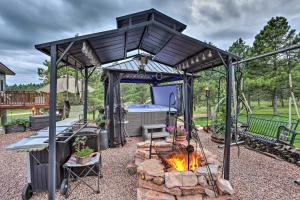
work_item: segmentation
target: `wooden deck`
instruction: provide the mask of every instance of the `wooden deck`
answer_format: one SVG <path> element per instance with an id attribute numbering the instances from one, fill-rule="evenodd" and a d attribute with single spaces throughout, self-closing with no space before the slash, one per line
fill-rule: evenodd
<path id="1" fill-rule="evenodd" d="M 48 108 L 49 106 L 49 94 L 47 93 L 28 91 L 1 91 L 0 94 L 0 109 L 28 109 L 37 108 L 35 109 L 44 108 Z"/>

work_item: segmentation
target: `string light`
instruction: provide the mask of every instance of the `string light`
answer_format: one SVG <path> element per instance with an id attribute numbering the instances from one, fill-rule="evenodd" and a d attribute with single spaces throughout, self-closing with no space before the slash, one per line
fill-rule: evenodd
<path id="1" fill-rule="evenodd" d="M 211 50 L 209 50 L 208 55 L 209 59 L 210 58 L 212 57 L 212 53 Z"/>
<path id="2" fill-rule="evenodd" d="M 187 60 L 186 65 L 186 69 L 189 68 L 189 62 Z"/>
<path id="3" fill-rule="evenodd" d="M 191 59 L 191 63 L 193 66 L 194 62 L 193 58 L 191 58 Z"/>

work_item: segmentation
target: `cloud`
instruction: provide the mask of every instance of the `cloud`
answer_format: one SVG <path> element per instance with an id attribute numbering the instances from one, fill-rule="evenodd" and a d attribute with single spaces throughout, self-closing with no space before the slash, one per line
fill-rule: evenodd
<path id="1" fill-rule="evenodd" d="M 147 1 L 137 0 L 56 0 L 47 1 L 39 0 L 28 0 L 24 1 L 14 0 L 1 0 L 0 5 L 0 61 L 13 69 L 18 74 L 13 78 L 8 78 L 10 84 L 16 82 L 26 83 L 39 81 L 36 73 L 37 69 L 47 57 L 33 48 L 35 44 L 71 37 L 78 33 L 80 35 L 116 28 L 116 23 L 115 18 L 124 15 L 152 8 L 156 9 L 188 25 L 187 29 L 184 33 L 197 38 L 203 41 L 211 42 L 220 48 L 227 49 L 240 36 L 250 44 L 253 42 L 253 38 L 272 16 L 280 15 L 287 17 L 293 28 L 300 29 L 300 5 L 297 0 L 284 1 L 280 0 L 267 1 L 263 0 L 213 0 L 207 1 L 201 0 L 151 0 Z M 24 77 L 21 82 L 19 77 Z"/>

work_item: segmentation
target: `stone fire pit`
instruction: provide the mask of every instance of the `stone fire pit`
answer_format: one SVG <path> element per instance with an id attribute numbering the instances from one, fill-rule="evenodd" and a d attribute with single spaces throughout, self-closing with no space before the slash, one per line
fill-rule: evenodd
<path id="1" fill-rule="evenodd" d="M 138 200 L 189 200 L 214 199 L 230 199 L 234 191 L 229 181 L 223 179 L 220 162 L 217 160 L 217 156 L 204 149 L 207 160 L 207 164 L 204 160 L 194 171 L 178 171 L 173 168 L 167 168 L 164 164 L 159 156 L 153 155 L 149 158 L 149 152 L 150 141 L 137 143 L 137 149 L 134 158 L 134 162 L 128 164 L 127 168 L 129 173 L 133 174 L 133 173 L 137 172 L 139 176 L 138 180 L 137 197 Z M 153 154 L 155 150 L 161 152 L 165 151 L 167 152 L 172 150 L 172 139 L 170 138 L 165 140 L 153 142 Z M 196 145 L 192 144 L 197 152 L 201 158 L 204 158 L 199 148 L 196 149 Z M 183 145 L 187 145 L 184 141 Z"/>

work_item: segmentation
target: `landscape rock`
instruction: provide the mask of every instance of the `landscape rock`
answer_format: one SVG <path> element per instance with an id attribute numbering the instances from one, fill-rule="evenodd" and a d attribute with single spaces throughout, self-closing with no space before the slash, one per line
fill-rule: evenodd
<path id="1" fill-rule="evenodd" d="M 160 141 L 155 142 L 154 146 L 158 148 L 161 147 L 161 148 L 166 147 L 164 148 L 172 147 L 172 143 L 169 143 L 164 140 Z"/>
<path id="2" fill-rule="evenodd" d="M 134 164 L 138 166 L 143 162 L 144 162 L 144 159 L 140 158 L 136 156 L 134 158 Z"/>
<path id="3" fill-rule="evenodd" d="M 163 185 L 164 183 L 164 178 L 160 177 L 154 177 L 152 181 L 154 182 L 152 183 L 155 183 L 157 185 Z"/>
<path id="4" fill-rule="evenodd" d="M 196 186 L 198 182 L 197 176 L 192 172 L 190 171 L 184 171 L 186 172 L 181 172 L 182 178 L 182 186 Z"/>
<path id="5" fill-rule="evenodd" d="M 177 200 L 202 200 L 203 199 L 201 194 L 196 194 L 198 195 L 194 195 L 182 196 L 177 196 Z"/>
<path id="6" fill-rule="evenodd" d="M 137 170 L 137 165 L 132 161 L 128 163 L 126 169 L 129 174 L 132 175 L 136 174 Z"/>
<path id="7" fill-rule="evenodd" d="M 228 194 L 232 195 L 234 192 L 234 191 L 229 181 L 221 178 L 216 181 L 216 182 L 219 190 L 224 193 L 227 194 Z"/>
<path id="8" fill-rule="evenodd" d="M 197 175 L 201 175 L 205 176 L 206 179 L 209 180 L 211 179 L 209 172 L 210 169 L 210 173 L 211 172 L 213 179 L 215 179 L 216 180 L 220 174 L 219 173 L 219 166 L 214 164 L 210 164 L 207 166 L 198 167 L 195 171 L 196 176 Z M 208 168 L 209 166 L 209 169 Z"/>
<path id="9" fill-rule="evenodd" d="M 147 159 L 149 158 L 149 153 L 150 155 L 149 148 L 138 148 L 135 153 L 135 156 L 140 158 Z"/>
<path id="10" fill-rule="evenodd" d="M 208 183 L 206 178 L 204 177 L 206 176 L 200 175 L 196 178 L 198 179 L 198 184 L 202 186 L 203 187 L 209 186 L 208 185 Z"/>
<path id="11" fill-rule="evenodd" d="M 137 143 L 137 148 L 149 148 L 150 146 L 150 140 L 145 140 L 147 141 Z"/>
<path id="12" fill-rule="evenodd" d="M 165 175 L 165 186 L 168 188 L 170 188 L 182 186 L 182 176 L 180 172 L 166 172 Z"/>
<path id="13" fill-rule="evenodd" d="M 214 198 L 216 197 L 216 195 L 214 191 L 207 188 L 203 189 L 205 190 L 205 194 L 209 197 Z"/>
<path id="14" fill-rule="evenodd" d="M 156 177 L 157 176 L 164 177 L 164 167 L 162 163 L 158 160 L 154 159 L 148 159 L 150 160 L 146 160 L 139 165 L 137 169 L 137 172 L 140 173 L 145 174 Z"/>
<path id="15" fill-rule="evenodd" d="M 182 191 L 182 195 L 189 195 L 204 194 L 205 192 L 205 191 L 203 187 L 198 185 L 199 186 L 189 187 L 180 187 L 181 191 Z"/>
<path id="16" fill-rule="evenodd" d="M 214 164 L 218 166 L 221 166 L 221 163 L 216 159 L 212 157 L 208 157 L 210 158 L 207 158 L 207 164 Z"/>
<path id="17" fill-rule="evenodd" d="M 138 184 L 140 188 L 144 188 L 160 192 L 167 193 L 177 196 L 181 196 L 182 195 L 182 191 L 177 187 L 173 188 L 168 188 L 163 185 L 160 186 L 153 183 L 149 181 L 140 180 L 139 178 Z"/>
<path id="18" fill-rule="evenodd" d="M 137 188 L 137 200 L 176 200 L 174 196 L 169 194 L 159 192 L 143 188 Z"/>

